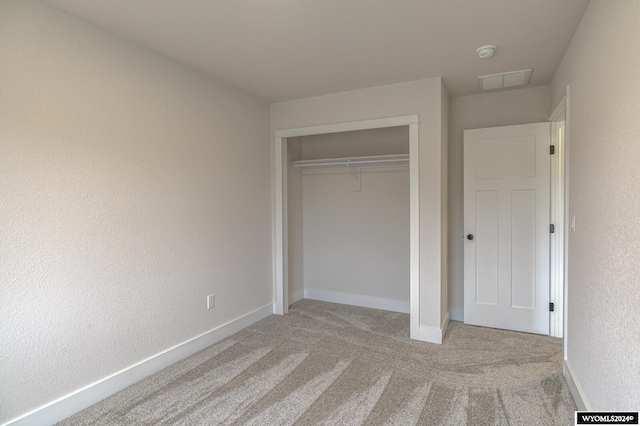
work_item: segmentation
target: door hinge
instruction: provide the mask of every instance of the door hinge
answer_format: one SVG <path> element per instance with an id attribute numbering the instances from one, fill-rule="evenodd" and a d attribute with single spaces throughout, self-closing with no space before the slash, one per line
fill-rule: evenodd
<path id="1" fill-rule="evenodd" d="M 554 304 L 555 303 L 551 302 L 549 304 L 549 310 L 550 312 L 554 312 Z"/>
<path id="2" fill-rule="evenodd" d="M 555 145 L 550 145 L 550 153 L 551 155 L 555 154 Z"/>
<path id="3" fill-rule="evenodd" d="M 550 224 L 550 233 L 555 233 L 555 226 L 554 224 Z"/>

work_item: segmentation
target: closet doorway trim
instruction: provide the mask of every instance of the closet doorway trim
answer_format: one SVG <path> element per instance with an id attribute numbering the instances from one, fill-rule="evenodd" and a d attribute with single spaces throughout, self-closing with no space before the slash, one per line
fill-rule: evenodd
<path id="1" fill-rule="evenodd" d="M 288 179 L 287 138 L 352 131 L 404 126 L 409 126 L 410 206 L 410 338 L 417 339 L 419 335 L 419 261 L 420 257 L 419 236 L 419 152 L 418 129 L 419 124 L 418 115 L 401 116 L 369 120 L 279 130 L 275 130 L 275 157 L 274 161 L 275 179 L 275 245 L 274 268 L 274 313 L 282 315 L 288 313 L 288 214 L 287 185 Z"/>

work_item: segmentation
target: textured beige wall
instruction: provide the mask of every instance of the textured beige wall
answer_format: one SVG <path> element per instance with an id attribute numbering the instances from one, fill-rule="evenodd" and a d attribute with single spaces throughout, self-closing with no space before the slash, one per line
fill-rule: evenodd
<path id="1" fill-rule="evenodd" d="M 464 287 L 464 275 L 463 184 L 463 131 L 469 129 L 512 125 L 548 121 L 550 110 L 550 90 L 549 86 L 521 89 L 452 98 L 450 102 L 449 139 L 449 211 L 449 307 L 452 318 L 462 320 L 464 305 L 463 291 Z"/>
<path id="2" fill-rule="evenodd" d="M 361 156 L 409 154 L 409 130 L 407 126 L 374 129 L 318 135 L 308 136 L 292 139 L 299 139 L 302 143 L 302 159 L 340 158 Z"/>
<path id="3" fill-rule="evenodd" d="M 555 76 L 552 85 L 553 100 L 558 101 L 564 94 L 566 84 L 570 84 L 569 199 L 569 215 L 576 215 L 576 232 L 569 232 L 567 358 L 588 404 L 595 410 L 637 410 L 640 405 L 640 317 L 638 310 L 640 299 L 640 118 L 640 55 L 640 1 L 608 1 L 592 0 Z"/>
<path id="4" fill-rule="evenodd" d="M 265 103 L 33 1 L 0 1 L 0 423 L 10 420 L 271 302 L 271 252 L 269 132 L 268 108 Z M 217 309 L 207 312 L 205 300 L 208 293 L 216 293 Z"/>
<path id="5" fill-rule="evenodd" d="M 439 329 L 441 321 L 441 281 L 443 272 L 441 251 L 442 237 L 442 219 L 441 214 L 442 192 L 447 190 L 442 187 L 441 164 L 443 142 L 442 137 L 442 97 L 448 96 L 442 85 L 441 78 L 433 78 L 340 93 L 292 101 L 270 104 L 272 140 L 276 130 L 415 114 L 419 114 L 420 207 L 420 325 Z"/>
<path id="6" fill-rule="evenodd" d="M 305 289 L 323 290 L 384 298 L 409 302 L 409 172 L 406 166 L 362 166 L 360 170 L 361 191 L 353 191 L 354 176 L 351 168 L 344 167 L 328 169 L 306 169 L 303 178 L 304 278 Z"/>

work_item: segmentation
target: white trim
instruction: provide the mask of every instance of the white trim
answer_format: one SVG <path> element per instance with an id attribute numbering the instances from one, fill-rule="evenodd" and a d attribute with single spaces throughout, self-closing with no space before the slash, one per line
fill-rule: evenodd
<path id="1" fill-rule="evenodd" d="M 549 121 L 553 122 L 554 121 L 564 120 L 565 113 L 566 107 L 566 102 L 567 96 L 563 96 L 563 97 L 558 103 L 554 110 L 550 116 Z"/>
<path id="2" fill-rule="evenodd" d="M 239 317 L 200 335 L 175 346 L 72 393 L 58 399 L 6 423 L 2 426 L 50 425 L 65 419 L 76 413 L 177 362 L 182 360 L 271 315 L 273 308 L 271 303 Z"/>
<path id="3" fill-rule="evenodd" d="M 559 151 L 563 159 L 563 169 L 562 173 L 564 181 L 562 187 L 563 194 L 562 201 L 562 221 L 563 225 L 562 248 L 562 288 L 557 288 L 555 293 L 562 292 L 562 302 L 561 306 L 562 310 L 561 321 L 563 344 L 563 358 L 567 360 L 568 354 L 568 303 L 569 293 L 568 289 L 569 283 L 568 261 L 569 255 L 569 226 L 565 226 L 570 223 L 569 214 L 569 169 L 570 165 L 569 161 L 570 151 L 570 85 L 566 85 L 565 94 L 556 107 L 550 117 L 550 121 L 556 121 L 564 115 L 564 142 Z"/>
<path id="4" fill-rule="evenodd" d="M 353 122 L 336 123 L 332 124 L 306 127 L 287 129 L 276 130 L 275 134 L 276 138 L 283 138 L 324 134 L 350 131 L 365 130 L 409 125 L 414 124 L 419 124 L 417 115 L 402 116 L 368 120 Z"/>
<path id="5" fill-rule="evenodd" d="M 592 411 L 591 407 L 586 398 L 571 366 L 569 360 L 565 359 L 564 362 L 564 374 L 571 394 L 574 400 L 579 411 Z"/>
<path id="6" fill-rule="evenodd" d="M 288 168 L 286 164 L 287 156 L 287 138 L 292 137 L 401 126 L 409 125 L 410 203 L 410 337 L 421 340 L 419 330 L 420 321 L 419 308 L 419 297 L 420 275 L 419 271 L 420 255 L 419 237 L 420 233 L 419 186 L 419 162 L 418 115 L 403 116 L 334 124 L 288 129 L 275 130 L 275 191 L 275 212 L 274 235 L 275 242 L 274 271 L 274 314 L 285 314 L 288 309 L 288 289 L 287 264 L 288 260 L 287 239 L 287 189 L 286 185 Z"/>
<path id="7" fill-rule="evenodd" d="M 455 321 L 464 321 L 464 310 L 462 309 L 450 309 L 449 312 L 450 320 Z"/>
<path id="8" fill-rule="evenodd" d="M 569 163 L 570 153 L 571 117 L 570 110 L 570 85 L 567 85 L 565 96 L 565 129 L 564 152 L 564 160 L 565 164 L 564 173 L 565 177 L 564 186 L 564 221 L 565 225 L 564 230 L 564 257 L 563 272 L 564 276 L 563 291 L 563 358 L 568 359 L 568 322 L 569 274 L 568 270 L 569 248 L 570 243 L 569 238 L 569 226 L 565 226 L 569 223 L 569 194 L 570 162 Z"/>
<path id="9" fill-rule="evenodd" d="M 273 293 L 275 298 L 272 313 L 282 315 L 288 312 L 288 305 L 286 298 L 288 291 L 288 281 L 285 273 L 288 269 L 288 252 L 286 245 L 288 238 L 287 210 L 287 184 L 288 178 L 287 174 L 288 170 L 286 158 L 287 152 L 287 140 L 280 137 L 275 137 L 275 195 L 276 199 L 275 208 L 275 263 L 274 267 L 275 275 L 275 279 Z"/>
<path id="10" fill-rule="evenodd" d="M 309 299 L 361 307 L 385 310 L 394 312 L 409 313 L 409 302 L 402 300 L 340 292 L 327 290 L 309 288 L 304 290 L 304 298 Z"/>
<path id="11" fill-rule="evenodd" d="M 303 299 L 304 297 L 304 290 L 301 289 L 289 294 L 289 303 L 290 305 L 295 303 Z"/>
<path id="12" fill-rule="evenodd" d="M 551 223 L 555 223 L 555 233 L 551 235 L 550 256 L 550 301 L 554 302 L 555 310 L 550 313 L 550 324 L 549 335 L 556 337 L 563 337 L 564 299 L 565 235 L 565 167 L 566 111 L 566 95 L 560 101 L 549 118 L 551 125 L 551 144 L 556 146 L 555 154 L 551 158 Z"/>
<path id="13" fill-rule="evenodd" d="M 418 123 L 409 125 L 410 144 L 409 142 L 410 166 L 409 174 L 410 178 L 410 338 L 414 339 L 421 340 L 419 331 L 420 323 L 420 203 L 419 170 L 419 148 Z"/>
<path id="14" fill-rule="evenodd" d="M 442 344 L 445 335 L 450 321 L 450 317 L 448 312 L 440 328 L 424 326 L 422 325 L 419 326 L 419 340 L 432 343 L 438 344 Z"/>

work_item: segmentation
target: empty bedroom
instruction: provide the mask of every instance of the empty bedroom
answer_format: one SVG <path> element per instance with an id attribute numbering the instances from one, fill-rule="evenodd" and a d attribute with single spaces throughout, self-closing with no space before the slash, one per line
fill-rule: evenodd
<path id="1" fill-rule="evenodd" d="M 636 416 L 640 406 L 639 238 L 640 216 L 640 120 L 640 1 L 628 0 L 342 0 L 336 1 L 0 0 L 0 425 L 135 425 L 139 424 L 338 425 L 573 425 L 578 413 L 627 412 Z"/>

